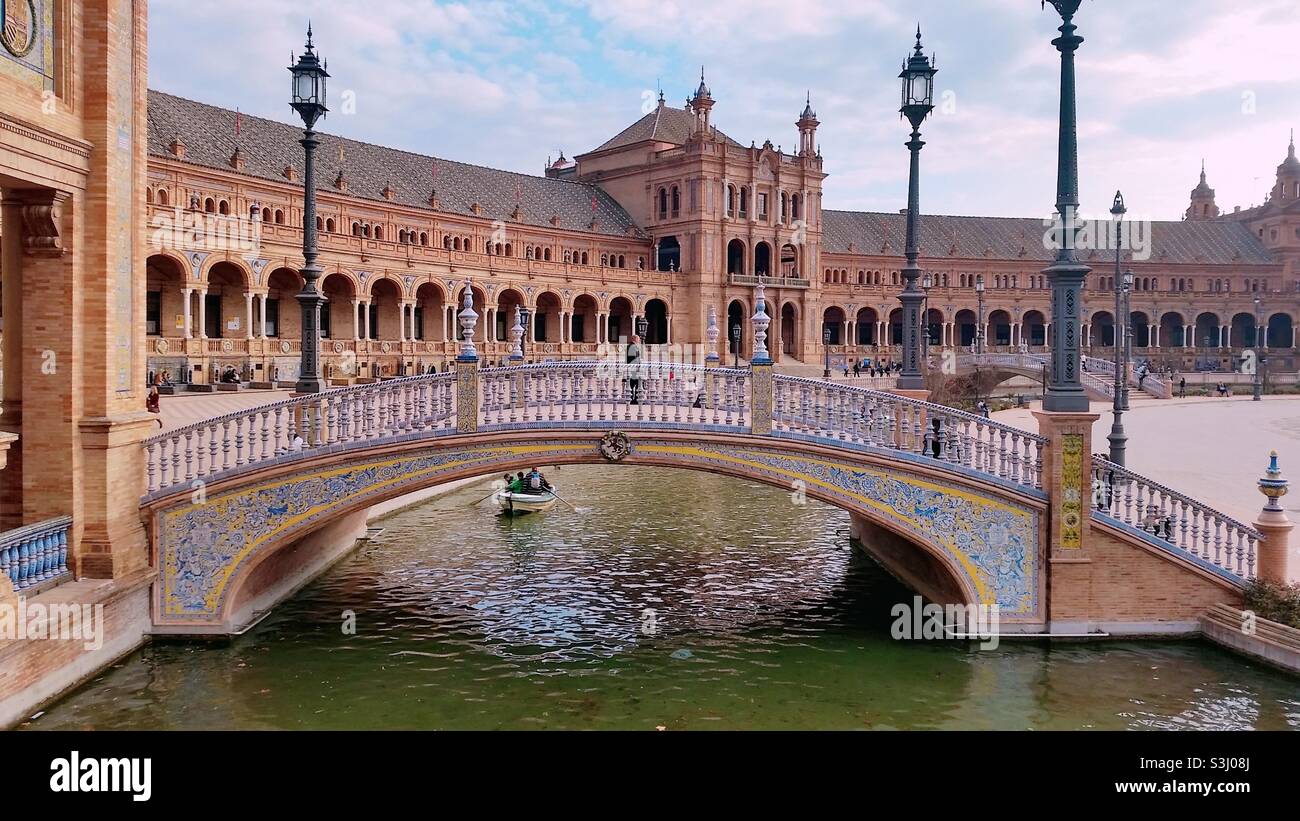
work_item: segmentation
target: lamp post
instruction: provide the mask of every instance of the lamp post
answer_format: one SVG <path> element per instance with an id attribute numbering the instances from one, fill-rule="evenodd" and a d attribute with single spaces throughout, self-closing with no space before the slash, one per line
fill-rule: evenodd
<path id="1" fill-rule="evenodd" d="M 1051 3 L 1062 18 L 1061 36 L 1051 41 L 1061 54 L 1060 108 L 1058 148 L 1057 211 L 1060 219 L 1061 241 L 1054 263 L 1044 270 L 1052 289 L 1051 378 L 1044 395 L 1043 410 L 1050 412 L 1087 412 L 1090 406 L 1080 377 L 1080 317 L 1082 284 L 1091 269 L 1077 260 L 1074 247 L 1077 235 L 1076 212 L 1079 204 L 1077 126 L 1074 54 L 1084 39 L 1074 33 L 1076 29 L 1072 20 L 1083 0 L 1044 0 Z"/>
<path id="2" fill-rule="evenodd" d="M 1254 357 L 1253 368 L 1253 401 L 1261 401 L 1262 387 L 1261 368 L 1263 361 L 1262 351 L 1263 347 L 1260 343 L 1261 311 L 1262 298 L 1257 292 L 1253 299 L 1255 324 L 1254 335 L 1254 349 L 1252 353 Z"/>
<path id="3" fill-rule="evenodd" d="M 832 336 L 832 332 L 830 326 L 824 325 L 823 331 L 824 367 L 823 379 L 829 379 L 831 375 L 830 366 L 830 347 Z"/>
<path id="4" fill-rule="evenodd" d="M 928 348 L 931 340 L 928 306 L 929 290 L 933 287 L 934 280 L 930 272 L 926 272 L 922 279 L 922 289 L 924 296 L 922 307 L 923 326 L 924 332 L 922 338 L 922 352 L 923 374 L 928 368 L 929 363 L 928 354 Z"/>
<path id="5" fill-rule="evenodd" d="M 325 389 L 320 360 L 320 309 L 326 300 L 316 285 L 324 271 L 317 264 L 316 203 L 316 189 L 314 177 L 314 152 L 318 144 L 314 129 L 316 122 L 327 113 L 326 100 L 326 81 L 329 75 L 313 50 L 312 31 L 309 23 L 305 52 L 290 69 L 292 76 L 291 107 L 298 112 L 305 125 L 304 136 L 300 142 L 305 153 L 303 226 L 303 251 L 305 263 L 301 272 L 304 282 L 303 289 L 297 296 L 302 312 L 302 346 L 300 360 L 300 374 L 294 390 L 300 394 L 320 393 Z"/>
<path id="6" fill-rule="evenodd" d="M 1131 367 L 1132 355 L 1131 295 L 1135 278 L 1132 271 L 1128 270 L 1123 274 L 1121 291 L 1122 299 L 1122 309 L 1124 316 L 1123 335 L 1121 390 L 1121 408 L 1125 411 L 1130 410 L 1130 395 L 1129 372 Z M 1117 355 L 1120 351 L 1118 343 L 1116 347 Z M 1117 371 L 1121 366 L 1117 362 Z"/>
<path id="7" fill-rule="evenodd" d="M 739 370 L 739 355 L 741 335 L 741 325 L 734 325 L 731 329 L 731 336 L 733 352 L 733 367 Z"/>
<path id="8" fill-rule="evenodd" d="M 906 263 L 902 271 L 905 285 L 899 299 L 903 308 L 904 339 L 903 368 L 897 384 L 901 390 L 919 390 L 924 388 L 924 377 L 921 369 L 920 310 L 926 296 L 917 288 L 920 271 L 918 264 L 919 198 L 919 152 L 925 144 L 920 138 L 920 126 L 933 109 L 933 78 L 937 71 L 922 51 L 921 32 L 918 25 L 914 52 L 908 57 L 899 76 L 902 81 L 902 103 L 900 112 L 912 125 L 911 138 L 906 145 L 910 152 L 909 188 L 906 228 Z"/>
<path id="9" fill-rule="evenodd" d="M 985 286 L 982 274 L 978 274 L 976 278 L 975 290 L 977 295 L 978 317 L 975 337 L 976 343 L 976 354 L 984 354 L 984 327 L 985 323 L 984 306 L 984 300 Z"/>
<path id="10" fill-rule="evenodd" d="M 520 358 L 526 361 L 527 330 L 530 326 L 529 322 L 530 318 L 530 311 L 525 308 L 520 308 L 519 313 L 520 321 L 523 327 L 524 331 L 520 338 Z"/>
<path id="11" fill-rule="evenodd" d="M 1127 380 L 1126 367 L 1121 354 L 1122 348 L 1118 337 L 1120 312 L 1123 308 L 1124 294 L 1128 286 L 1128 275 L 1121 275 L 1121 248 L 1120 235 L 1126 210 L 1122 194 L 1117 191 L 1111 211 L 1113 217 L 1115 249 L 1115 280 L 1114 284 L 1115 302 L 1114 342 L 1115 354 L 1112 410 L 1113 422 L 1108 439 L 1110 443 L 1109 461 L 1121 467 L 1125 466 L 1127 435 L 1123 427 L 1122 416 L 1126 406 L 1126 390 Z"/>
<path id="12" fill-rule="evenodd" d="M 1114 410 L 1117 415 L 1115 425 L 1120 427 L 1119 414 L 1122 410 L 1122 393 L 1126 375 L 1122 368 L 1122 361 L 1119 324 L 1122 307 L 1123 276 L 1121 270 L 1121 236 L 1123 228 L 1123 218 L 1127 210 L 1121 192 L 1117 190 L 1111 211 L 1113 218 L 1113 237 L 1115 244 L 1115 272 L 1113 285 L 1115 309 L 1113 326 L 1114 366 Z M 1112 446 L 1112 454 L 1115 452 Z"/>

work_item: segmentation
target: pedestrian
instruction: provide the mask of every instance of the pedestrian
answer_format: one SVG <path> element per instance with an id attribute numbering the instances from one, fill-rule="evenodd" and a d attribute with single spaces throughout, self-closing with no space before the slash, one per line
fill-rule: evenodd
<path id="1" fill-rule="evenodd" d="M 1180 377 L 1179 384 L 1179 392 L 1180 398 L 1185 398 L 1186 394 L 1186 382 L 1185 377 Z"/>
<path id="2" fill-rule="evenodd" d="M 854 360 L 853 367 L 853 375 L 856 379 L 861 375 L 861 371 L 860 364 L 857 360 Z"/>
<path id="3" fill-rule="evenodd" d="M 626 360 L 629 369 L 628 378 L 631 397 L 631 404 L 639 404 L 639 399 L 641 382 L 640 369 L 641 350 L 640 339 L 639 335 L 633 335 L 626 351 Z"/>

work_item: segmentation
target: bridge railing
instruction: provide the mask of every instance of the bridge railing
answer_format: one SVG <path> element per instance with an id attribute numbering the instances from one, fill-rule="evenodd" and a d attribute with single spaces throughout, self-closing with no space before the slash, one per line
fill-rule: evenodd
<path id="1" fill-rule="evenodd" d="M 674 427 L 747 429 L 750 425 L 751 377 L 749 369 L 703 368 L 698 366 L 668 363 L 619 364 L 602 361 L 576 361 L 491 368 L 480 371 L 479 429 L 597 425 L 601 423 L 637 424 Z"/>
<path id="2" fill-rule="evenodd" d="M 868 389 L 805 378 L 774 376 L 773 431 L 863 446 L 912 452 L 1028 487 L 1042 489 L 1042 467 L 1047 438 L 945 406 Z"/>
<path id="3" fill-rule="evenodd" d="M 1023 353 L 986 353 L 963 355 L 957 359 L 957 368 L 979 366 L 1008 368 L 1031 371 L 1040 371 L 1049 365 L 1049 359 L 1046 355 Z M 1080 380 L 1083 385 L 1097 395 L 1113 398 L 1114 394 L 1113 376 L 1114 366 L 1110 362 L 1109 376 L 1092 371 L 1092 365 L 1095 360 L 1088 359 L 1089 369 L 1080 373 Z M 1147 388 L 1156 388 L 1155 384 L 1149 381 Z"/>
<path id="4" fill-rule="evenodd" d="M 72 524 L 72 517 L 64 516 L 0 533 L 0 574 L 8 576 L 15 591 L 21 592 L 28 589 L 57 579 L 67 574 L 68 532 Z"/>
<path id="5" fill-rule="evenodd" d="M 1255 579 L 1257 548 L 1263 537 L 1258 530 L 1193 499 L 1095 455 L 1092 461 L 1093 489 L 1093 509 L 1104 516 L 1144 532 L 1195 558 L 1220 568 L 1242 579 Z"/>
<path id="6" fill-rule="evenodd" d="M 335 389 L 318 394 L 294 398 L 221 416 L 154 436 L 145 442 L 147 489 L 151 493 L 200 480 L 250 464 L 271 461 L 292 452 L 329 445 L 376 440 L 409 433 L 454 430 L 454 373 L 407 377 L 368 385 Z"/>

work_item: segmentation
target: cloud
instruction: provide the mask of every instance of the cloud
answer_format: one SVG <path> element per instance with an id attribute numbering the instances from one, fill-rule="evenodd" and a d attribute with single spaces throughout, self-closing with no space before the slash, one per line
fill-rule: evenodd
<path id="1" fill-rule="evenodd" d="M 897 73 L 920 19 L 927 48 L 938 54 L 938 88 L 956 105 L 935 115 L 924 128 L 923 207 L 933 213 L 1043 215 L 1055 200 L 1056 129 L 1060 58 L 1050 43 L 1060 19 L 1027 0 L 917 0 L 904 12 L 883 0 L 806 0 L 513 0 L 343 2 L 336 0 L 229 0 L 219 4 L 156 0 L 150 3 L 150 82 L 154 88 L 287 121 L 288 52 L 301 49 L 306 18 L 313 19 L 319 48 L 330 61 L 333 91 L 353 90 L 358 103 L 357 115 L 331 114 L 325 129 L 350 137 L 533 174 L 561 147 L 571 156 L 596 146 L 640 116 L 643 92 L 661 82 L 670 105 L 679 106 L 695 86 L 702 63 L 718 102 L 713 116 L 719 127 L 744 144 L 768 139 L 787 148 L 798 145 L 794 122 L 809 90 L 822 123 L 818 136 L 827 172 L 827 206 L 895 210 L 906 200 L 907 126 L 897 118 Z M 1181 0 L 1175 10 L 1166 3 L 1085 4 L 1077 19 L 1085 42 L 1078 55 L 1081 191 L 1086 208 L 1103 211 L 1119 186 L 1135 207 L 1167 219 L 1181 215 L 1204 155 L 1222 207 L 1262 201 L 1285 150 L 1287 129 L 1300 123 L 1300 63 L 1291 56 L 1300 31 L 1294 0 Z"/>

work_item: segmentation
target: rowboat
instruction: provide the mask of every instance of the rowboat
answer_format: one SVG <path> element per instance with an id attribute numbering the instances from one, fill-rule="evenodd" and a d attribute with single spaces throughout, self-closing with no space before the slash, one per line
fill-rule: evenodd
<path id="1" fill-rule="evenodd" d="M 553 492 L 544 490 L 514 492 L 503 490 L 496 493 L 496 502 L 507 515 L 523 515 L 531 513 L 548 511 L 556 505 L 557 497 Z"/>

